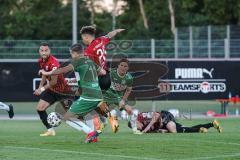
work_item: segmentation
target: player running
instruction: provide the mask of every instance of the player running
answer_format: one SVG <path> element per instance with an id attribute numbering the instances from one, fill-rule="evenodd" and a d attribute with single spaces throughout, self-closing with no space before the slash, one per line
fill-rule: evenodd
<path id="1" fill-rule="evenodd" d="M 107 65 L 107 59 L 106 46 L 110 41 L 111 39 L 119 33 L 125 30 L 126 29 L 117 29 L 110 32 L 107 35 L 96 38 L 95 37 L 96 28 L 92 26 L 85 26 L 81 28 L 80 33 L 84 44 L 88 46 L 87 47 L 84 51 L 84 55 L 89 57 L 91 59 L 99 66 L 106 71 L 106 74 L 98 76 L 100 88 L 103 90 L 107 90 L 110 86 L 111 84 L 110 77 Z"/>
<path id="2" fill-rule="evenodd" d="M 7 111 L 10 119 L 14 117 L 14 110 L 12 104 L 7 105 L 7 104 L 0 102 L 0 110 L 4 110 Z"/>
<path id="3" fill-rule="evenodd" d="M 122 58 L 119 62 L 117 69 L 113 69 L 110 71 L 111 81 L 111 85 L 109 89 L 104 92 L 104 99 L 110 107 L 110 108 L 114 108 L 117 107 L 120 111 L 125 110 L 128 114 L 130 118 L 130 122 L 133 127 L 133 133 L 137 134 L 138 132 L 136 124 L 136 117 L 134 117 L 131 106 L 127 104 L 129 95 L 130 95 L 132 90 L 133 78 L 129 72 L 128 74 L 129 66 L 129 62 L 126 58 Z M 113 115 L 109 118 L 112 129 L 114 133 L 116 133 L 118 129 L 118 123 L 114 122 L 113 124 L 113 119 L 117 120 L 116 115 L 111 114 Z"/>
<path id="4" fill-rule="evenodd" d="M 42 122 L 47 129 L 47 131 L 39 135 L 42 136 L 54 136 L 57 134 L 56 133 L 52 127 L 48 124 L 47 119 L 47 114 L 46 109 L 57 101 L 59 101 L 63 99 L 71 98 L 73 97 L 68 95 L 73 95 L 71 88 L 67 83 L 67 82 L 62 74 L 58 75 L 48 76 L 42 75 L 40 84 L 38 90 L 37 88 L 34 92 L 35 95 L 40 96 L 40 99 L 37 106 L 37 111 Z M 48 43 L 43 42 L 45 43 L 41 43 L 39 50 L 40 57 L 38 61 L 40 68 L 46 71 L 51 71 L 55 70 L 60 67 L 60 65 L 58 61 L 51 53 Z M 48 80 L 48 83 L 45 82 Z"/>
<path id="5" fill-rule="evenodd" d="M 98 82 L 97 71 L 101 73 L 101 68 L 96 65 L 92 60 L 87 57 L 83 55 L 83 50 L 81 44 L 76 44 L 71 47 L 72 64 L 71 63 L 65 67 L 54 70 L 47 72 L 41 70 L 40 73 L 44 75 L 56 75 L 66 73 L 74 70 L 77 81 L 82 93 L 79 99 L 73 102 L 70 108 L 64 116 L 64 119 L 68 125 L 80 131 L 84 131 L 87 135 L 85 142 L 88 143 L 93 142 L 97 142 L 97 137 L 99 136 L 99 132 L 91 128 L 83 122 L 84 117 L 88 113 L 94 110 L 101 114 L 106 116 L 108 112 L 107 104 L 103 102 L 102 92 L 99 86 Z M 80 118 L 81 120 L 77 119 Z"/>
<path id="6" fill-rule="evenodd" d="M 137 121 L 137 128 L 144 133 L 158 132 L 167 133 L 165 132 L 174 133 L 194 133 L 198 132 L 205 133 L 207 132 L 209 128 L 213 127 L 218 130 L 219 133 L 223 132 L 222 131 L 222 129 L 218 121 L 216 120 L 212 121 L 211 123 L 203 124 L 198 125 L 190 127 L 185 127 L 182 125 L 176 122 L 175 118 L 174 117 L 170 112 L 166 111 L 162 111 L 160 112 L 142 112 L 138 114 Z M 129 124 L 130 129 L 132 127 L 130 123 Z"/>

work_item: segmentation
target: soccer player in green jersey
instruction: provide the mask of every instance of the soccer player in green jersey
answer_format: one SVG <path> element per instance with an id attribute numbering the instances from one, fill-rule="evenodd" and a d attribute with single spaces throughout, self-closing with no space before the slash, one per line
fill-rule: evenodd
<path id="1" fill-rule="evenodd" d="M 83 121 L 85 115 L 90 112 L 94 110 L 101 114 L 106 115 L 108 111 L 107 106 L 103 101 L 102 93 L 98 83 L 98 76 L 97 72 L 100 74 L 105 74 L 103 70 L 96 65 L 92 60 L 84 56 L 82 47 L 80 44 L 76 44 L 71 47 L 71 51 L 72 61 L 70 64 L 65 67 L 61 68 L 48 72 L 42 70 L 38 73 L 45 75 L 54 75 L 66 73 L 74 70 L 78 84 L 81 89 L 81 95 L 79 99 L 73 102 L 68 111 L 64 116 L 64 119 L 68 125 L 78 130 L 83 131 L 88 135 L 85 141 L 87 143 L 93 142 L 97 142 L 97 138 L 99 134 L 99 132 L 92 129 L 87 125 Z M 79 118 L 83 120 L 79 120 Z"/>
<path id="2" fill-rule="evenodd" d="M 130 118 L 130 121 L 133 127 L 133 131 L 136 135 L 138 132 L 136 125 L 136 116 L 133 114 L 131 106 L 127 104 L 128 98 L 132 90 L 133 78 L 130 73 L 128 73 L 129 66 L 129 62 L 126 58 L 122 58 L 119 62 L 117 69 L 113 69 L 110 71 L 111 81 L 111 85 L 109 89 L 105 92 L 104 93 L 104 99 L 111 108 L 119 107 L 117 108 L 121 111 L 125 109 Z M 117 123 L 111 123 L 112 119 L 109 119 L 112 127 L 113 132 L 116 133 L 119 127 Z M 112 114 L 113 115 L 109 118 L 113 118 L 116 117 Z"/>

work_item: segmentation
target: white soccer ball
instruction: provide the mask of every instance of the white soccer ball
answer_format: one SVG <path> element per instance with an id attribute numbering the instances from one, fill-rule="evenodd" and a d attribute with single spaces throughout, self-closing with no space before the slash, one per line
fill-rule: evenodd
<path id="1" fill-rule="evenodd" d="M 61 123 L 61 115 L 59 113 L 55 112 L 51 112 L 48 116 L 47 118 L 47 122 L 53 127 L 56 127 L 60 125 Z"/>

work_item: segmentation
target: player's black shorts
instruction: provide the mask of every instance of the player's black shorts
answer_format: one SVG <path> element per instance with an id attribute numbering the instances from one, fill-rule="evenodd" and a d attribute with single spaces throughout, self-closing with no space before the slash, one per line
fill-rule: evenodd
<path id="1" fill-rule="evenodd" d="M 166 111 L 161 111 L 162 120 L 163 126 L 164 127 L 166 127 L 167 123 L 170 123 L 168 122 L 172 121 L 176 123 L 176 121 L 174 117 L 170 112 Z"/>
<path id="2" fill-rule="evenodd" d="M 73 96 L 68 96 L 60 94 L 59 94 L 48 89 L 46 90 L 45 91 L 41 93 L 40 98 L 41 99 L 47 102 L 51 105 L 57 101 L 60 101 L 64 99 L 71 99 L 75 97 Z"/>
<path id="3" fill-rule="evenodd" d="M 106 75 L 98 76 L 99 84 L 99 85 L 101 89 L 102 90 L 106 90 L 110 88 L 111 84 L 111 79 L 109 71 L 106 71 Z"/>
<path id="4" fill-rule="evenodd" d="M 179 123 L 176 123 L 176 127 L 177 133 L 184 133 L 184 131 L 185 131 L 183 126 Z"/>

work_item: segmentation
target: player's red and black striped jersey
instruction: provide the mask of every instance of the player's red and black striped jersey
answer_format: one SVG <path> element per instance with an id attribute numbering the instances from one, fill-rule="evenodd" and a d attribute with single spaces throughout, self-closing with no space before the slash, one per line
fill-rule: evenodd
<path id="1" fill-rule="evenodd" d="M 106 36 L 102 36 L 93 40 L 84 51 L 84 55 L 87 56 L 95 62 L 96 64 L 105 69 L 107 69 L 107 60 L 106 49 L 106 45 L 110 42 L 110 38 L 109 38 Z"/>
<path id="2" fill-rule="evenodd" d="M 54 70 L 60 67 L 60 65 L 58 61 L 54 56 L 50 55 L 47 59 L 46 61 L 43 61 L 42 57 L 41 59 L 40 57 L 38 61 L 40 68 L 41 69 L 42 69 L 46 71 L 47 72 Z M 57 84 L 53 87 L 49 89 L 51 90 L 58 93 L 71 93 L 71 88 L 67 83 L 67 82 L 64 78 L 63 74 L 59 74 L 57 80 Z M 51 76 L 47 76 L 48 81 L 52 80 L 51 79 Z"/>

